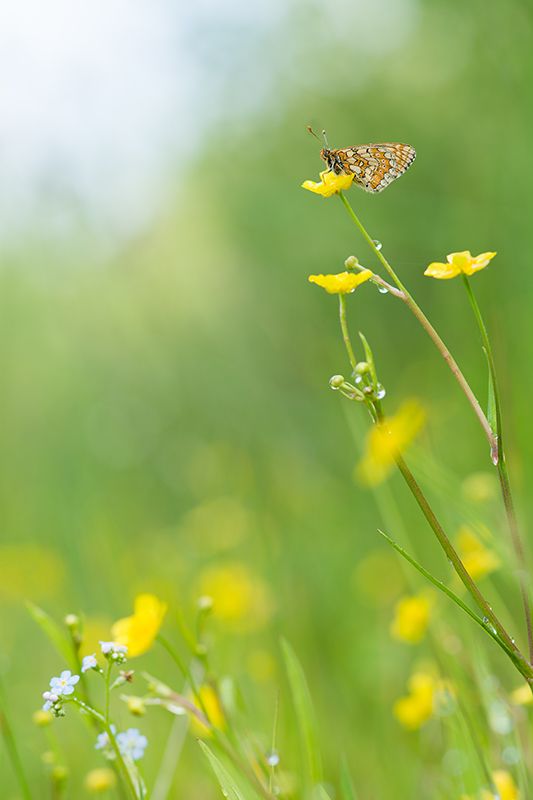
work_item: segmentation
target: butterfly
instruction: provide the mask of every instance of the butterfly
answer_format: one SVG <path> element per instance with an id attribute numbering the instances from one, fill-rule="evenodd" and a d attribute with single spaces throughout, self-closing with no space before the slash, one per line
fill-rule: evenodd
<path id="1" fill-rule="evenodd" d="M 400 143 L 376 143 L 357 145 L 347 148 L 331 149 L 323 132 L 325 146 L 321 151 L 320 156 L 326 163 L 329 169 L 337 174 L 353 175 L 355 183 L 365 190 L 374 193 L 380 192 L 408 169 L 416 157 L 416 150 L 409 145 Z M 316 134 L 310 130 L 317 139 Z"/>

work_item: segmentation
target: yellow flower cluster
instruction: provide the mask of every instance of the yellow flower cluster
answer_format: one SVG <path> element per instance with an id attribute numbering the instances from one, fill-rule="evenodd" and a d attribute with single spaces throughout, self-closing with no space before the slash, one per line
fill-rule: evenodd
<path id="1" fill-rule="evenodd" d="M 393 709 L 394 715 L 403 727 L 413 731 L 419 729 L 434 715 L 435 705 L 435 696 L 438 690 L 442 688 L 442 681 L 436 679 L 432 673 L 420 671 L 413 674 L 410 678 L 408 684 L 409 693 L 395 702 Z"/>
<path id="2" fill-rule="evenodd" d="M 395 462 L 396 457 L 402 453 L 410 444 L 423 426 L 425 421 L 425 412 L 417 400 L 409 400 L 402 405 L 397 414 L 372 427 L 367 437 L 365 451 L 362 458 L 357 467 L 357 474 L 360 480 L 367 485 L 372 486 L 378 485 L 387 477 Z"/>
<path id="3" fill-rule="evenodd" d="M 423 274 L 438 279 L 450 279 L 462 274 L 470 276 L 485 268 L 492 259 L 496 256 L 496 252 L 486 252 L 476 256 L 472 256 L 469 250 L 447 254 L 447 263 L 437 262 L 431 262 Z"/>
<path id="4" fill-rule="evenodd" d="M 370 270 L 365 269 L 358 273 L 345 271 L 337 274 L 319 275 L 310 275 L 308 281 L 324 288 L 329 294 L 345 294 L 353 292 L 358 286 L 371 278 L 373 274 Z"/>
<path id="5" fill-rule="evenodd" d="M 304 181 L 301 185 L 303 188 L 327 198 L 337 193 L 342 190 L 349 189 L 354 179 L 354 175 L 347 175 L 343 173 L 338 175 L 331 170 L 327 170 L 320 173 L 320 182 L 316 182 L 309 180 Z"/>
<path id="6" fill-rule="evenodd" d="M 394 616 L 390 628 L 391 634 L 396 639 L 411 644 L 416 644 L 422 640 L 426 632 L 430 618 L 431 611 L 433 604 L 433 596 L 426 592 L 418 595 L 408 596 L 402 598 L 396 603 Z"/>
<path id="7" fill-rule="evenodd" d="M 457 537 L 456 544 L 458 553 L 465 567 L 469 574 L 474 580 L 478 580 L 490 574 L 499 568 L 501 564 L 499 557 L 482 542 L 469 527 L 465 525 L 460 528 Z"/>
<path id="8" fill-rule="evenodd" d="M 128 648 L 128 657 L 134 657 L 143 654 L 151 647 L 160 628 L 168 606 L 152 594 L 140 594 L 135 598 L 133 615 L 119 620 L 112 626 L 111 633 L 113 641 Z"/>

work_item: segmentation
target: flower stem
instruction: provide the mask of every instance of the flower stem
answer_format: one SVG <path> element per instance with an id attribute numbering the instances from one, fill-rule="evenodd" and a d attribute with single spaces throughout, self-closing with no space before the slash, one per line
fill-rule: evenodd
<path id="1" fill-rule="evenodd" d="M 3 736 L 7 752 L 17 779 L 22 797 L 26 800 L 32 800 L 32 795 L 13 731 L 5 709 L 5 699 L 2 685 L 0 685 L 0 731 Z"/>
<path id="2" fill-rule="evenodd" d="M 467 276 L 462 274 L 463 281 L 481 336 L 489 367 L 494 398 L 496 434 L 497 438 L 498 452 L 497 468 L 505 511 L 511 538 L 518 566 L 518 575 L 526 624 L 530 662 L 533 664 L 533 632 L 528 588 L 529 580 L 529 574 L 525 552 L 519 529 L 510 483 L 503 444 L 501 404 L 492 349 L 486 326 L 470 282 Z"/>
<path id="3" fill-rule="evenodd" d="M 399 278 L 390 264 L 362 224 L 342 191 L 340 191 L 339 195 L 348 213 L 396 286 L 402 293 L 402 299 L 432 340 L 446 362 L 475 413 L 489 443 L 492 458 L 498 451 L 496 437 L 477 399 L 455 360 L 439 335 Z"/>
<path id="4" fill-rule="evenodd" d="M 339 292 L 339 315 L 341 328 L 343 339 L 348 355 L 348 357 L 353 371 L 355 369 L 357 362 L 354 353 L 349 334 L 346 316 L 346 304 L 345 295 Z"/>

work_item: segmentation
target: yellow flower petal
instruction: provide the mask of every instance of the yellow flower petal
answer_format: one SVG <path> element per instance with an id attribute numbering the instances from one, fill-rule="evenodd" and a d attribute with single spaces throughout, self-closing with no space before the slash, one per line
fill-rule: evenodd
<path id="1" fill-rule="evenodd" d="M 391 624 L 390 630 L 393 637 L 401 641 L 411 644 L 415 644 L 421 641 L 425 635 L 430 618 L 430 615 L 433 604 L 433 597 L 428 593 L 420 594 L 401 598 L 396 605 L 395 610 L 395 614 Z"/>
<path id="2" fill-rule="evenodd" d="M 114 623 L 111 630 L 112 640 L 128 647 L 128 657 L 138 656 L 146 652 L 151 647 L 160 628 L 168 606 L 152 594 L 141 594 L 136 597 L 134 604 L 134 614 L 129 617 L 123 618 Z"/>
<path id="3" fill-rule="evenodd" d="M 457 537 L 456 545 L 458 553 L 467 571 L 474 580 L 478 580 L 490 574 L 496 570 L 501 566 L 501 561 L 495 552 L 485 546 L 483 542 L 468 526 L 464 525 L 459 530 Z"/>
<path id="4" fill-rule="evenodd" d="M 496 252 L 486 252 L 474 257 L 469 250 L 448 254 L 447 259 L 447 263 L 433 262 L 428 266 L 424 273 L 427 276 L 439 279 L 450 279 L 462 273 L 470 276 L 486 267 L 491 260 L 496 256 Z"/>
<path id="5" fill-rule="evenodd" d="M 329 294 L 344 294 L 353 292 L 359 285 L 370 279 L 373 275 L 372 271 L 365 269 L 358 273 L 346 271 L 338 274 L 318 275 L 310 275 L 308 281 L 324 288 Z"/>
<path id="6" fill-rule="evenodd" d="M 533 702 L 533 695 L 530 686 L 526 683 L 525 683 L 519 687 L 511 692 L 510 698 L 512 705 L 531 705 Z"/>
<path id="7" fill-rule="evenodd" d="M 374 425 L 367 436 L 365 452 L 357 467 L 357 474 L 360 480 L 367 485 L 372 486 L 378 485 L 387 477 L 395 462 L 397 456 L 403 452 L 413 440 L 425 423 L 425 411 L 416 399 L 405 402 L 395 416 L 385 419 L 382 423 Z"/>
<path id="8" fill-rule="evenodd" d="M 224 713 L 218 694 L 213 686 L 206 684 L 199 688 L 198 697 L 193 697 L 192 699 L 195 705 L 203 716 L 207 718 L 212 727 L 219 730 L 225 730 L 226 724 Z M 203 723 L 196 714 L 190 712 L 189 715 L 192 733 L 196 736 L 203 739 L 212 737 L 213 733 L 210 727 Z"/>
<path id="9" fill-rule="evenodd" d="M 330 169 L 320 173 L 321 182 L 315 182 L 308 179 L 301 184 L 302 188 L 321 195 L 324 197 L 329 197 L 344 189 L 349 189 L 354 179 L 354 175 L 347 175 L 343 173 L 338 175 Z"/>

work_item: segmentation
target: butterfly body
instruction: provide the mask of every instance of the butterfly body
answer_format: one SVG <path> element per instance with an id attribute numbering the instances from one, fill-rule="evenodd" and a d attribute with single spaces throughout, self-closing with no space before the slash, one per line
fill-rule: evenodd
<path id="1" fill-rule="evenodd" d="M 342 173 L 354 176 L 354 182 L 365 190 L 373 193 L 380 192 L 409 168 L 416 156 L 416 151 L 410 145 L 399 143 L 373 143 L 338 149 L 323 148 L 320 155 L 330 170 L 334 171 L 337 175 Z"/>

